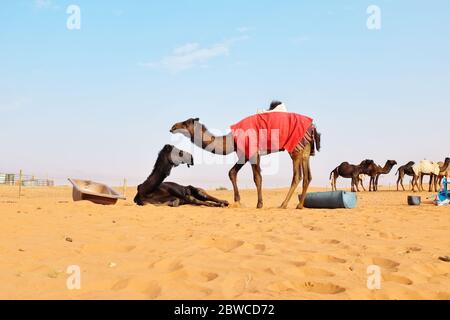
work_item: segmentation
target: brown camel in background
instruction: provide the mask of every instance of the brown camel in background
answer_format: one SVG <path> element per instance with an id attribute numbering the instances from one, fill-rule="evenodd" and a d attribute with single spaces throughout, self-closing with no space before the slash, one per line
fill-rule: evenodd
<path id="1" fill-rule="evenodd" d="M 369 186 L 369 190 L 370 192 L 375 191 L 377 191 L 378 187 L 377 183 L 379 175 L 383 172 L 388 170 L 389 173 L 393 166 L 392 163 L 397 163 L 393 160 L 388 160 L 385 165 L 386 166 L 382 167 L 374 163 L 368 168 L 368 175 L 370 178 Z"/>
<path id="2" fill-rule="evenodd" d="M 376 172 L 377 172 L 375 178 L 371 178 L 373 189 L 373 191 L 378 191 L 378 189 L 379 177 L 382 175 L 389 174 L 394 166 L 398 164 L 397 163 L 395 160 L 388 160 L 385 165 L 384 167 L 378 166 L 377 165 Z M 369 187 L 369 192 L 370 190 L 370 185 Z"/>
<path id="3" fill-rule="evenodd" d="M 415 163 L 414 161 L 411 161 L 406 164 L 398 168 L 396 175 L 398 174 L 397 185 L 397 191 L 399 191 L 399 183 L 404 191 L 406 191 L 404 186 L 403 183 L 403 182 L 405 175 L 409 176 L 414 177 L 414 172 L 412 167 L 413 167 Z"/>
<path id="4" fill-rule="evenodd" d="M 199 118 L 194 119 L 192 118 L 182 122 L 176 123 L 169 132 L 174 133 L 180 133 L 190 139 L 194 144 L 203 149 L 212 153 L 220 155 L 227 155 L 235 152 L 240 156 L 232 133 L 224 136 L 214 136 L 204 125 L 199 122 Z M 312 178 L 310 166 L 310 156 L 315 153 L 315 149 L 320 152 L 320 135 L 314 128 L 313 133 L 313 139 L 301 151 L 295 150 L 290 154 L 293 165 L 293 177 L 290 189 L 284 201 L 280 207 L 284 209 L 287 208 L 288 204 L 300 182 L 303 180 L 303 189 L 297 209 L 303 209 L 306 194 Z M 257 208 L 263 208 L 262 185 L 262 178 L 260 164 L 260 156 L 258 152 L 255 159 L 240 158 L 230 171 L 229 176 L 233 186 L 234 192 L 234 199 L 236 204 L 240 205 L 240 195 L 237 183 L 237 177 L 238 173 L 247 162 L 251 162 L 254 179 L 257 188 L 258 198 Z M 272 150 L 272 152 L 285 151 L 283 150 Z"/>
<path id="5" fill-rule="evenodd" d="M 446 177 L 448 179 L 450 176 L 450 166 L 448 166 L 446 170 L 442 170 L 439 174 L 437 182 L 438 186 L 439 187 L 442 183 L 443 178 Z M 444 163 L 442 162 L 438 162 L 439 166 L 442 168 L 444 167 Z"/>
<path id="6" fill-rule="evenodd" d="M 353 165 L 347 162 L 344 162 L 330 173 L 331 186 L 333 191 L 337 191 L 336 182 L 338 177 L 351 178 L 351 188 L 352 192 L 360 192 L 358 185 L 360 181 L 360 175 L 368 173 L 368 169 L 374 164 L 374 160 L 365 159 L 367 160 L 362 161 L 360 165 Z"/>

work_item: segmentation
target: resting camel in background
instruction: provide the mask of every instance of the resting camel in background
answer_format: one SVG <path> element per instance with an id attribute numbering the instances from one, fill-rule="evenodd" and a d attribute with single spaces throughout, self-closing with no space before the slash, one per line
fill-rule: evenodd
<path id="1" fill-rule="evenodd" d="M 191 186 L 182 186 L 178 184 L 170 182 L 162 182 L 171 174 L 171 169 L 185 163 L 189 166 L 194 165 L 193 157 L 190 153 L 180 150 L 170 145 L 166 145 L 160 152 L 151 175 L 147 179 L 144 183 L 138 186 L 138 192 L 133 201 L 138 205 L 143 206 L 147 204 L 160 205 L 164 205 L 173 207 L 177 207 L 183 205 L 193 205 L 213 207 L 225 207 L 229 205 L 227 201 L 217 199 L 209 195 L 202 189 Z"/>
<path id="2" fill-rule="evenodd" d="M 415 163 L 414 161 L 411 161 L 406 164 L 398 168 L 396 175 L 398 174 L 397 185 L 397 191 L 399 191 L 399 183 L 404 191 L 406 191 L 404 186 L 403 183 L 403 182 L 405 175 L 409 176 L 414 177 L 414 172 L 413 167 Z"/>
<path id="3" fill-rule="evenodd" d="M 257 208 L 263 208 L 262 185 L 262 179 L 260 163 L 260 151 L 251 159 L 238 150 L 238 146 L 232 133 L 224 136 L 214 136 L 204 125 L 199 122 L 199 118 L 192 118 L 182 122 L 176 123 L 169 132 L 174 133 L 180 133 L 190 139 L 194 144 L 203 149 L 217 155 L 228 155 L 237 152 L 239 160 L 229 172 L 229 177 L 232 183 L 234 191 L 234 200 L 237 205 L 240 205 L 240 195 L 237 183 L 237 177 L 238 173 L 247 162 L 251 162 L 254 179 L 257 188 L 258 198 Z M 293 165 L 293 177 L 290 189 L 280 208 L 286 209 L 288 204 L 303 177 L 303 188 L 299 203 L 296 209 L 303 209 L 306 194 L 312 178 L 310 166 L 310 156 L 315 155 L 315 150 L 320 151 L 320 135 L 312 125 L 310 135 L 303 146 L 301 140 L 298 146 L 290 154 Z M 285 151 L 284 149 L 277 149 L 273 150 L 265 150 L 267 154 L 276 152 Z M 282 103 L 280 102 L 275 102 L 271 104 L 271 109 Z"/>
<path id="4" fill-rule="evenodd" d="M 331 186 L 333 191 L 337 191 L 336 182 L 338 177 L 349 178 L 351 179 L 351 192 L 360 192 L 358 185 L 361 182 L 362 183 L 361 175 L 367 174 L 370 167 L 374 164 L 373 160 L 367 159 L 363 161 L 358 165 L 353 165 L 347 162 L 344 162 L 330 173 Z"/>
<path id="5" fill-rule="evenodd" d="M 374 164 L 369 167 L 368 174 L 370 178 L 369 187 L 369 191 L 378 191 L 378 184 L 380 175 L 389 174 L 394 166 L 398 163 L 394 160 L 388 160 L 385 165 L 384 167 Z"/>
<path id="6" fill-rule="evenodd" d="M 414 175 L 412 184 L 413 186 L 413 191 L 415 191 L 416 185 L 419 191 L 424 191 L 423 186 L 423 175 L 430 175 L 429 193 L 433 191 L 433 185 L 436 193 L 438 190 L 437 183 L 438 177 L 440 173 L 446 171 L 450 164 L 450 158 L 447 157 L 441 167 L 438 163 L 427 160 L 424 160 L 417 164 L 413 166 Z M 418 185 L 420 180 L 420 186 Z"/>

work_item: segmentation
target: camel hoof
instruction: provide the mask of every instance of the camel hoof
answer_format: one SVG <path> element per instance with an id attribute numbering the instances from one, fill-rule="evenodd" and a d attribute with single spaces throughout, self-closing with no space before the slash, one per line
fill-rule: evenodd
<path id="1" fill-rule="evenodd" d="M 304 209 L 304 205 L 302 204 L 298 204 L 297 208 L 295 209 L 302 210 Z"/>
<path id="2" fill-rule="evenodd" d="M 287 205 L 282 204 L 279 208 L 280 209 L 287 209 Z"/>
<path id="3" fill-rule="evenodd" d="M 244 207 L 240 202 L 236 202 L 233 204 L 228 206 L 231 208 L 242 208 Z"/>
<path id="4" fill-rule="evenodd" d="M 179 207 L 180 205 L 180 200 L 178 199 L 173 201 L 168 205 L 171 207 Z"/>
<path id="5" fill-rule="evenodd" d="M 257 205 L 257 209 L 262 209 L 263 207 L 263 203 L 258 203 Z"/>

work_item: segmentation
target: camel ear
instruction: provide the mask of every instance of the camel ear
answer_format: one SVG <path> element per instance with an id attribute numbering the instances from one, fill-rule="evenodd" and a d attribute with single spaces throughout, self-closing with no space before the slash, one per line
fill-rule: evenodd
<path id="1" fill-rule="evenodd" d="M 194 122 L 199 122 L 200 120 L 200 118 L 196 118 L 195 117 Z"/>

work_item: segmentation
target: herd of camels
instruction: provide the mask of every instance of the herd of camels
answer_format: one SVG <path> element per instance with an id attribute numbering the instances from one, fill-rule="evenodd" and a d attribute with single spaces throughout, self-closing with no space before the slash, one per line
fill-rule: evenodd
<path id="1" fill-rule="evenodd" d="M 418 191 L 423 191 L 423 180 L 424 176 L 430 176 L 429 192 L 438 191 L 438 187 L 442 182 L 442 178 L 450 176 L 450 158 L 446 158 L 443 162 L 434 162 L 427 160 L 423 160 L 418 163 L 411 161 L 400 167 L 397 171 L 396 175 L 398 175 L 397 184 L 397 191 L 400 191 L 400 185 L 405 192 L 405 188 L 403 182 L 405 176 L 412 176 L 412 191 L 416 192 L 416 186 Z M 378 191 L 378 185 L 379 177 L 390 173 L 393 168 L 398 163 L 394 160 L 388 160 L 383 168 L 371 160 L 366 159 L 358 165 L 353 165 L 345 162 L 331 172 L 330 178 L 333 191 L 337 190 L 336 185 L 336 181 L 338 177 L 351 178 L 351 187 L 353 192 L 360 192 L 359 185 L 366 191 L 363 184 L 363 180 L 365 176 L 370 177 L 369 187 L 369 191 Z"/>
<path id="2" fill-rule="evenodd" d="M 175 183 L 163 181 L 170 175 L 172 168 L 181 164 L 194 165 L 193 155 L 167 144 L 160 152 L 152 173 L 142 185 L 138 186 L 138 191 L 134 200 L 137 205 L 154 204 L 177 206 L 187 204 L 223 207 L 229 205 L 227 201 L 214 198 L 201 189 L 191 186 L 182 186 Z M 169 132 L 173 134 L 179 133 L 190 139 L 192 143 L 205 150 L 212 153 L 225 156 L 233 153 L 237 153 L 239 160 L 230 170 L 229 177 L 233 186 L 235 204 L 239 206 L 241 200 L 237 182 L 238 173 L 247 162 L 251 164 L 258 197 L 257 208 L 263 208 L 262 177 L 260 163 L 261 154 L 257 153 L 250 159 L 239 152 L 232 133 L 224 136 L 216 136 L 209 131 L 206 126 L 200 123 L 199 118 L 191 118 L 185 121 L 174 124 Z M 315 150 L 320 151 L 321 145 L 321 136 L 312 123 L 303 139 L 289 152 L 293 166 L 293 174 L 291 186 L 285 199 L 279 208 L 286 209 L 295 191 L 303 179 L 303 186 L 296 209 L 303 209 L 306 196 L 312 177 L 310 166 L 310 157 L 315 155 Z M 370 179 L 369 191 L 378 191 L 378 182 L 381 175 L 389 174 L 397 162 L 393 160 L 388 160 L 383 168 L 371 160 L 366 159 L 356 166 L 345 162 L 331 172 L 330 178 L 333 190 L 336 190 L 336 180 L 340 177 L 351 179 L 351 188 L 353 192 L 359 191 L 359 184 L 365 190 L 363 183 L 363 178 L 368 175 Z M 430 191 L 437 191 L 442 179 L 450 175 L 450 158 L 446 158 L 443 162 L 437 163 L 425 160 L 418 163 L 410 162 L 398 169 L 397 191 L 400 184 L 404 191 L 403 181 L 405 175 L 411 176 L 413 190 L 423 191 L 423 176 L 430 175 Z M 281 102 L 273 101 L 268 111 L 285 112 L 276 109 L 284 106 Z M 288 151 L 283 148 L 268 151 L 264 154 L 282 151 Z"/>

